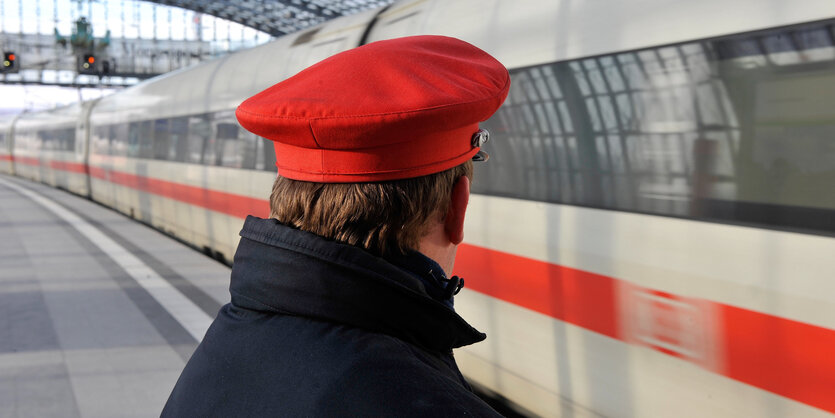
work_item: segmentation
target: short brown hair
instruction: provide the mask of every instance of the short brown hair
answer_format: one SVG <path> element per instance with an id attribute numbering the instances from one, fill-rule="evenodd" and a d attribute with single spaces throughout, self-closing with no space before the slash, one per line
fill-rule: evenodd
<path id="1" fill-rule="evenodd" d="M 417 249 L 419 241 L 428 232 L 429 220 L 443 218 L 449 209 L 451 192 L 456 180 L 465 175 L 472 179 L 473 168 L 472 161 L 467 162 L 442 172 L 420 177 L 382 182 L 362 183 L 318 183 L 293 180 L 279 176 L 274 183 L 270 201 L 271 207 L 271 217 L 282 223 L 331 239 L 364 248 L 379 256 L 395 251 L 403 253 L 410 249 Z"/>

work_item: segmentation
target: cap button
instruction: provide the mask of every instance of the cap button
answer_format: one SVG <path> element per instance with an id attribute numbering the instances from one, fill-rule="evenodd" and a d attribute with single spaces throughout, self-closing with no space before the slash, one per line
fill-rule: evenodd
<path id="1" fill-rule="evenodd" d="M 485 129 L 480 129 L 475 133 L 473 134 L 471 142 L 472 146 L 476 148 L 479 148 L 489 140 L 489 132 Z"/>

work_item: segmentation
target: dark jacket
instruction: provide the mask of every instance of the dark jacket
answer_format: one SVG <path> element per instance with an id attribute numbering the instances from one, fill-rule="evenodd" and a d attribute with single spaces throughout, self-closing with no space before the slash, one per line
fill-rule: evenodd
<path id="1" fill-rule="evenodd" d="M 425 284 L 412 272 L 354 246 L 338 243 L 282 225 L 276 221 L 248 217 L 241 233 L 242 238 L 235 256 L 230 288 L 231 303 L 223 306 L 203 340 L 184 369 L 161 415 L 176 417 L 288 416 L 293 417 L 362 416 L 432 417 L 449 416 L 499 416 L 472 392 L 456 366 L 451 349 L 484 340 L 485 336 L 469 325 L 449 307 L 428 295 Z"/>

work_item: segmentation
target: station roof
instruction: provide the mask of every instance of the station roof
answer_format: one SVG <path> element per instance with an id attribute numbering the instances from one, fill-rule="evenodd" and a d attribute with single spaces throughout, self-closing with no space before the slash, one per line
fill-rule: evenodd
<path id="1" fill-rule="evenodd" d="M 152 0 L 151 2 L 190 10 L 211 15 L 247 26 L 274 36 L 279 36 L 298 31 L 334 18 L 385 6 L 395 0 L 233 0 L 229 1 L 211 0 Z"/>

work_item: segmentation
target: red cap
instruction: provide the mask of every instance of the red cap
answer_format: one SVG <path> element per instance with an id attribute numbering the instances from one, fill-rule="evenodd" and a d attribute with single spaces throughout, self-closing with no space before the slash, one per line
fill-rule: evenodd
<path id="1" fill-rule="evenodd" d="M 470 44 L 454 38 L 438 36 L 414 36 L 375 42 L 334 55 L 267 89 L 246 100 L 237 108 L 236 115 L 241 125 L 253 133 L 274 141 L 279 175 L 296 180 L 335 183 L 372 182 L 416 177 L 439 172 L 463 163 L 477 154 L 485 136 L 479 133 L 478 123 L 486 120 L 497 110 L 507 96 L 510 80 L 507 69 L 490 55 Z"/>

